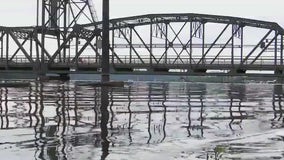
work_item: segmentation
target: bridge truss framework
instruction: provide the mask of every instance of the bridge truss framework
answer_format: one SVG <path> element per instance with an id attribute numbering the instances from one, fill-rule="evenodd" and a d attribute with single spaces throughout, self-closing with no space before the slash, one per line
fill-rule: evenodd
<path id="1" fill-rule="evenodd" d="M 189 75 L 218 70 L 226 74 L 244 74 L 249 70 L 269 70 L 281 75 L 283 70 L 283 41 L 284 29 L 276 23 L 242 18 L 187 13 L 189 14 L 152 14 L 114 19 L 110 20 L 110 63 L 111 73 L 152 74 L 178 74 Z M 0 27 L 0 68 L 1 72 L 26 71 L 38 74 L 55 73 L 61 74 L 78 73 L 101 73 L 102 22 L 98 22 L 89 0 L 80 0 L 75 2 L 43 0 L 41 12 L 41 24 L 34 27 Z M 79 24 L 82 16 L 91 22 L 87 24 Z M 36 22 L 40 23 L 40 17 Z"/>

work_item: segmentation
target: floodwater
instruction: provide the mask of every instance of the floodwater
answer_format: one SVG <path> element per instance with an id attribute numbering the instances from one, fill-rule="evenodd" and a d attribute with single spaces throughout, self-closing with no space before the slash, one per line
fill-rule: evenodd
<path id="1" fill-rule="evenodd" d="M 120 160 L 149 160 L 160 159 L 164 160 L 203 159 L 213 160 L 230 159 L 284 159 L 284 150 L 283 107 L 284 97 L 283 84 L 255 83 L 224 83 L 170 82 L 134 82 L 126 84 L 123 88 L 103 88 L 79 84 L 73 81 L 68 82 L 54 81 L 43 82 L 31 81 L 31 86 L 16 88 L 11 87 L 5 88 L 0 88 L 1 112 L 0 127 L 0 159 L 17 160 L 57 160 L 61 159 L 80 160 L 95 160 L 99 159 Z"/>

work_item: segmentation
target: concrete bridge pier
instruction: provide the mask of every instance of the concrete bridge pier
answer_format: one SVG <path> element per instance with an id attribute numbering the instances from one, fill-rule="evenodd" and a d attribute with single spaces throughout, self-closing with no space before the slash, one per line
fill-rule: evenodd
<path id="1" fill-rule="evenodd" d="M 47 66 L 46 66 L 39 62 L 35 62 L 33 69 L 35 74 L 36 74 L 37 78 L 37 79 L 41 79 L 46 76 L 47 70 Z"/>
<path id="2" fill-rule="evenodd" d="M 275 75 L 283 75 L 283 70 L 281 69 L 276 69 L 274 72 Z"/>
<path id="3" fill-rule="evenodd" d="M 59 79 L 62 80 L 70 80 L 70 75 L 67 73 L 61 73 L 63 74 L 59 74 Z"/>
<path id="4" fill-rule="evenodd" d="M 110 67 L 110 72 L 133 72 L 133 68 L 129 68 L 131 67 L 127 68 L 128 67 L 120 68 Z"/>
<path id="5" fill-rule="evenodd" d="M 169 71 L 169 69 L 167 68 L 149 68 L 148 71 L 153 72 L 159 72 L 168 73 Z"/>
<path id="6" fill-rule="evenodd" d="M 229 73 L 232 74 L 245 74 L 246 72 L 246 70 L 245 69 L 241 69 L 237 68 L 239 69 L 231 69 Z"/>
<path id="7" fill-rule="evenodd" d="M 65 81 L 70 80 L 70 75 L 67 73 L 60 73 L 55 75 L 47 74 L 38 74 L 36 79 L 41 81 L 50 80 L 60 80 Z"/>
<path id="8" fill-rule="evenodd" d="M 194 74 L 195 73 L 206 73 L 207 71 L 208 70 L 204 68 L 200 68 L 198 69 L 194 69 L 192 70 Z"/>

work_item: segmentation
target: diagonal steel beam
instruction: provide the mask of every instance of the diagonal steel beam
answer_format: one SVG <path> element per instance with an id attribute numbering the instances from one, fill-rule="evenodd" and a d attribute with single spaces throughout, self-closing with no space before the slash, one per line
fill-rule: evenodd
<path id="1" fill-rule="evenodd" d="M 71 62 L 74 63 L 76 60 L 76 58 L 77 60 L 84 51 L 90 44 L 92 45 L 90 42 L 94 39 L 95 35 L 96 34 L 92 34 L 92 36 L 86 40 L 86 42 L 81 48 L 78 53 L 77 52 L 74 58 L 73 58 Z"/>
<path id="2" fill-rule="evenodd" d="M 4 35 L 5 37 L 5 32 L 2 32 L 0 39 L 2 42 Z"/>
<path id="3" fill-rule="evenodd" d="M 162 34 L 165 38 L 165 50 L 161 57 L 159 58 L 158 63 L 159 64 L 164 56 L 165 58 L 165 63 L 167 63 L 168 54 L 167 56 L 167 54 L 169 49 L 168 42 L 170 42 L 168 38 L 168 25 L 166 22 L 166 27 L 165 32 L 167 33 L 164 33 L 162 29 L 161 30 L 160 26 L 158 26 L 161 31 Z"/>
<path id="4" fill-rule="evenodd" d="M 179 33 L 176 33 L 172 26 L 169 24 L 169 26 L 171 30 L 174 34 L 175 35 L 174 39 L 170 42 L 170 41 L 168 42 L 173 43 L 177 38 L 178 40 L 182 46 L 183 44 L 181 40 L 180 41 L 179 35 L 182 31 L 188 22 L 185 22 L 178 32 Z M 179 53 L 178 53 L 174 47 L 172 47 L 177 56 L 177 59 L 180 59 L 183 64 L 184 64 L 183 60 L 179 57 L 179 54 L 181 54 L 183 52 L 183 48 L 182 51 Z M 173 64 L 177 61 L 175 60 L 174 60 Z"/>
<path id="5" fill-rule="evenodd" d="M 87 4 L 85 5 L 84 6 L 76 16 L 76 17 L 73 18 L 72 23 L 71 21 L 68 27 L 69 29 L 73 24 L 73 23 L 77 22 L 76 21 L 82 13 L 85 14 L 83 12 L 84 10 L 87 6 Z M 78 7 L 78 6 L 77 5 L 77 7 Z M 72 7 L 71 6 L 71 8 L 72 8 Z M 79 9 L 80 9 L 80 8 L 79 7 Z"/>
<path id="6" fill-rule="evenodd" d="M 177 38 L 182 45 L 182 42 L 179 37 L 179 36 L 181 32 L 184 28 L 188 22 L 185 22 L 178 32 L 179 33 L 176 33 L 172 26 L 169 24 L 169 26 L 172 31 L 175 35 L 174 39 L 171 41 L 174 42 Z"/>
<path id="7" fill-rule="evenodd" d="M 164 31 L 160 32 L 162 33 L 163 36 L 164 34 L 165 40 L 165 50 L 161 57 L 158 61 L 159 64 L 160 62 L 165 55 L 165 59 L 167 63 L 167 52 L 169 49 L 168 43 L 172 43 L 171 42 L 168 38 L 168 27 L 169 25 L 171 29 L 175 35 L 175 36 L 172 42 L 175 41 L 176 38 L 177 40 L 178 36 L 183 29 L 187 23 L 186 21 L 179 31 L 179 33 L 176 33 L 170 25 L 171 24 L 167 24 L 166 27 L 166 33 L 162 32 Z M 174 50 L 177 55 L 179 54 L 174 48 Z M 161 26 L 158 26 L 161 31 L 162 29 L 159 27 Z M 182 62 L 183 63 L 182 59 L 179 58 Z M 181 41 L 180 41 L 182 45 L 183 45 Z"/>
<path id="8" fill-rule="evenodd" d="M 111 57 L 112 55 L 112 65 L 114 65 L 114 57 L 116 57 L 119 62 L 119 63 L 123 64 L 123 62 L 120 58 L 116 53 L 114 50 L 115 46 L 114 48 L 115 41 L 114 30 L 112 30 L 112 42 L 110 48 L 110 49 L 112 53 Z M 131 58 L 130 61 L 131 63 Z M 102 39 L 102 36 L 101 37 Z M 131 48 L 130 49 L 131 51 Z"/>
<path id="9" fill-rule="evenodd" d="M 183 63 L 181 64 L 184 64 L 183 60 L 177 55 L 180 53 L 177 52 L 175 48 L 172 48 L 178 57 L 178 58 L 177 58 L 171 63 L 174 64 L 176 63 L 176 59 L 178 59 L 179 58 L 181 62 Z"/>
<path id="10" fill-rule="evenodd" d="M 59 55 L 61 51 L 66 45 L 73 37 L 73 34 L 71 34 L 75 31 L 72 31 L 68 36 L 66 39 L 59 47 L 52 56 L 48 62 L 48 64 L 52 64 L 50 63 L 54 62 L 55 58 Z"/>
<path id="11" fill-rule="evenodd" d="M 20 47 L 18 47 L 18 48 L 9 60 L 12 61 L 14 57 L 15 57 L 20 50 Z M 26 43 L 28 39 L 25 39 L 21 44 L 21 46 L 25 46 L 23 45 Z"/>
<path id="12" fill-rule="evenodd" d="M 110 49 L 111 50 L 113 55 L 116 57 L 119 62 L 123 64 L 123 61 L 121 59 L 114 50 L 113 46 L 112 48 L 111 46 Z"/>
<path id="13" fill-rule="evenodd" d="M 155 62 L 157 63 L 158 62 L 157 59 L 156 59 L 151 51 L 151 47 L 150 49 L 143 40 L 141 36 L 139 34 L 135 28 L 133 28 L 134 31 L 137 36 L 142 43 L 143 44 L 150 54 L 153 59 L 154 57 Z M 152 36 L 151 34 L 150 36 Z"/>
<path id="14" fill-rule="evenodd" d="M 268 32 L 259 42 L 252 50 L 244 59 L 240 64 L 241 65 L 243 65 L 245 61 L 249 60 L 248 59 L 255 51 L 261 44 L 270 34 L 273 30 L 271 28 Z"/>
<path id="15" fill-rule="evenodd" d="M 192 42 L 193 38 L 193 35 L 197 33 L 197 32 L 199 29 L 200 27 L 201 29 L 201 25 L 199 25 L 198 28 L 197 27 L 193 34 L 192 36 L 191 34 L 190 38 L 185 45 L 181 43 L 184 47 L 183 47 L 181 51 L 177 56 L 177 57 L 174 61 L 173 63 L 175 63 L 177 59 L 180 59 L 181 60 L 180 56 L 184 50 L 188 50 L 187 49 L 188 44 Z M 187 51 L 187 52 L 189 55 L 190 57 L 190 52 Z"/>
<path id="16" fill-rule="evenodd" d="M 40 42 L 38 39 L 39 38 L 34 38 L 35 41 L 37 45 L 39 45 L 41 47 L 48 58 L 51 59 L 51 56 L 45 48 Z"/>
<path id="17" fill-rule="evenodd" d="M 124 38 L 133 50 L 139 59 L 142 63 L 142 64 L 146 64 L 145 63 L 136 50 L 130 42 L 126 36 L 121 30 L 119 27 L 119 31 L 121 34 L 121 36 L 122 34 Z"/>
<path id="18" fill-rule="evenodd" d="M 73 4 L 78 8 L 76 9 L 79 9 L 81 13 L 78 13 L 79 14 L 84 14 L 85 17 L 91 22 L 93 21 L 86 15 L 87 14 L 83 12 L 86 7 L 88 6 L 88 3 L 85 3 L 85 6 L 82 8 L 79 7 L 77 3 L 83 3 L 81 2 L 75 2 L 72 0 Z M 81 12 L 81 11 L 82 11 L 82 12 Z"/>
<path id="19" fill-rule="evenodd" d="M 210 63 L 211 64 L 213 64 L 217 58 L 223 51 L 229 43 L 231 40 L 232 42 L 232 38 L 233 39 L 235 34 L 239 31 L 241 27 L 238 27 L 237 31 L 236 29 L 235 31 L 230 38 L 225 44 L 222 48 Z"/>
<path id="20" fill-rule="evenodd" d="M 206 56 L 209 52 L 214 46 L 223 34 L 227 29 L 228 28 L 230 24 L 227 24 L 221 32 L 217 37 L 215 40 L 210 46 L 204 54 L 202 58 L 199 60 L 197 64 L 200 64 L 203 58 L 207 57 Z"/>
<path id="21" fill-rule="evenodd" d="M 276 41 L 277 36 L 274 37 L 274 38 L 269 41 L 269 42 L 262 50 L 255 58 L 250 64 L 253 64 L 262 54 L 271 44 L 275 39 Z M 275 47 L 277 47 L 276 45 Z"/>
<path id="22" fill-rule="evenodd" d="M 98 56 L 101 60 L 101 56 L 97 50 L 94 46 L 95 45 L 92 45 L 90 41 L 88 41 L 86 42 L 90 45 L 88 46 L 92 46 L 90 47 L 95 51 L 96 55 L 97 58 Z"/>
<path id="23" fill-rule="evenodd" d="M 13 33 L 9 30 L 8 32 L 7 30 L 8 33 L 12 38 L 17 45 L 24 54 L 29 61 L 30 63 L 34 63 L 33 59 L 32 59 L 28 53 L 21 44 Z"/>

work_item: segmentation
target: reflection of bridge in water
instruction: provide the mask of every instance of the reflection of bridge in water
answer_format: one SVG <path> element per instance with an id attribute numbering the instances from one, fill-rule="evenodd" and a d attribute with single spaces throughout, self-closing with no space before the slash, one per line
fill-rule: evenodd
<path id="1" fill-rule="evenodd" d="M 248 73 L 255 70 L 272 71 L 278 74 L 283 72 L 283 40 L 284 30 L 277 23 L 241 18 L 222 16 L 195 14 L 152 14 L 114 19 L 110 20 L 110 63 L 111 73 L 132 74 L 178 74 L 189 75 L 209 73 L 229 74 L 233 75 Z M 66 74 L 73 73 L 100 73 L 102 57 L 101 49 L 102 29 L 102 22 L 98 22 L 95 17 L 94 6 L 87 0 L 77 4 L 66 1 L 59 2 L 47 0 L 42 2 L 42 10 L 38 7 L 37 27 L 0 27 L 0 54 L 1 58 L 0 67 L 1 72 L 15 72 L 50 73 Z M 71 11 L 72 15 L 67 16 Z"/>
<path id="2" fill-rule="evenodd" d="M 102 136 L 100 130 L 104 130 L 108 132 L 108 139 L 112 148 L 117 145 L 124 146 L 135 146 L 148 143 L 152 144 L 170 141 L 175 138 L 188 137 L 199 139 L 206 137 L 213 137 L 217 134 L 222 134 L 233 135 L 242 132 L 243 120 L 248 121 L 255 118 L 251 106 L 247 104 L 247 98 L 249 94 L 255 93 L 255 91 L 247 90 L 245 85 L 232 84 L 223 88 L 226 90 L 221 92 L 206 84 L 195 84 L 187 83 L 180 85 L 163 83 L 137 84 L 122 88 L 113 88 L 109 90 L 109 118 L 108 122 L 102 122 L 106 115 L 101 113 L 100 106 L 104 104 L 99 97 L 101 96 L 101 88 L 96 88 L 89 86 L 81 86 L 73 83 L 67 84 L 41 83 L 35 82 L 30 88 L 1 88 L 1 120 L 1 133 L 9 132 L 11 137 L 22 137 L 23 140 L 16 141 L 8 137 L 0 143 L 3 145 L 16 145 L 23 149 L 28 148 L 36 148 L 36 157 L 43 159 L 48 156 L 57 158 L 68 156 L 71 149 L 74 154 L 80 146 L 93 146 L 86 148 L 90 149 L 90 153 L 94 153 L 93 149 L 103 147 L 105 152 L 107 150 L 108 145 L 101 143 L 106 135 Z M 271 109 L 271 125 L 274 127 L 280 127 L 283 123 L 281 100 L 282 91 L 280 92 L 282 86 L 276 86 Z M 100 153 L 100 149 L 95 151 Z M 258 102 L 257 98 L 254 102 Z M 106 152 L 102 156 L 106 156 Z M 217 96 L 218 103 L 215 96 Z M 216 129 L 218 133 L 214 132 Z"/>

